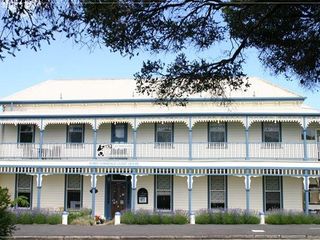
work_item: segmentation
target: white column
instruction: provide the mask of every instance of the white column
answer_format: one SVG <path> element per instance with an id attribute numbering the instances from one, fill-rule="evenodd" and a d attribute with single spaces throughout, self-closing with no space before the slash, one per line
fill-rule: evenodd
<path id="1" fill-rule="evenodd" d="M 245 129 L 245 137 L 246 151 L 246 155 L 245 160 L 249 160 L 250 159 L 249 150 L 250 152 L 249 145 L 249 129 L 248 116 L 246 116 Z"/>
<path id="2" fill-rule="evenodd" d="M 40 173 L 38 173 L 36 177 L 37 177 L 37 209 L 40 209 L 41 207 L 41 197 L 42 183 L 42 179 L 43 175 Z"/>
<path id="3" fill-rule="evenodd" d="M 303 178 L 303 182 L 305 197 L 305 214 L 309 214 L 309 176 L 307 175 L 306 174 Z"/>
<path id="4" fill-rule="evenodd" d="M 131 201 L 131 208 L 133 212 L 137 209 L 135 209 L 136 207 L 136 199 L 137 183 L 137 177 L 135 173 L 134 172 L 131 176 L 131 184 L 132 188 L 131 197 L 132 198 Z"/>
<path id="5" fill-rule="evenodd" d="M 192 130 L 192 119 L 193 118 L 189 117 L 188 134 L 188 141 L 189 155 L 188 153 L 189 157 L 188 156 L 189 160 L 192 160 L 192 133 L 193 135 Z"/>
<path id="6" fill-rule="evenodd" d="M 91 176 L 91 183 L 92 205 L 92 214 L 93 218 L 96 214 L 95 215 L 96 209 L 96 196 L 97 188 L 96 190 L 97 182 L 97 176 L 94 171 L 94 173 Z"/>
<path id="7" fill-rule="evenodd" d="M 246 198 L 246 210 L 249 211 L 250 209 L 250 196 L 251 180 L 251 176 L 247 175 L 245 175 L 245 182 Z"/>
<path id="8" fill-rule="evenodd" d="M 188 209 L 189 217 L 192 213 L 192 197 L 193 181 L 193 177 L 190 173 L 187 177 L 188 193 Z"/>

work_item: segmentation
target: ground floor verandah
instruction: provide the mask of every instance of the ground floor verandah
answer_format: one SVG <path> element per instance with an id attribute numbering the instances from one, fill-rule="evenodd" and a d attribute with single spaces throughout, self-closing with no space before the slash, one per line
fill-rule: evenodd
<path id="1" fill-rule="evenodd" d="M 9 188 L 12 197 L 23 195 L 29 198 L 31 208 L 43 208 L 55 210 L 67 210 L 83 208 L 91 208 L 94 215 L 101 215 L 111 218 L 115 212 L 127 209 L 135 210 L 142 209 L 154 211 L 169 211 L 184 210 L 189 212 L 198 210 L 215 208 L 230 209 L 242 209 L 258 211 L 265 211 L 271 209 L 279 209 L 299 211 L 317 208 L 319 201 L 318 175 L 320 176 L 316 163 L 306 163 L 302 165 L 279 163 L 251 163 L 251 168 L 245 163 L 205 163 L 196 167 L 187 162 L 182 166 L 176 166 L 168 164 L 161 167 L 140 166 L 126 162 L 126 164 L 113 164 L 103 167 L 99 166 L 91 167 L 70 166 L 66 167 L 45 163 L 41 166 L 6 166 L 0 167 L 0 185 Z M 269 168 L 266 164 L 270 164 Z"/>

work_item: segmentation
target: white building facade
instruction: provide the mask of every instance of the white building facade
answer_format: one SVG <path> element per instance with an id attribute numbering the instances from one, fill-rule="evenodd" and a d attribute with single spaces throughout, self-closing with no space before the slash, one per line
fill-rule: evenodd
<path id="1" fill-rule="evenodd" d="M 30 208 L 40 208 L 54 210 L 75 210 L 89 207 L 93 214 L 112 218 L 116 211 L 145 209 L 155 211 L 166 211 L 185 210 L 189 212 L 206 209 L 242 209 L 260 211 L 279 209 L 309 212 L 320 208 L 319 185 L 320 167 L 319 162 L 320 112 L 303 104 L 305 98 L 256 78 L 250 78 L 250 90 L 231 93 L 226 100 L 197 96 L 190 98 L 186 106 L 163 106 L 155 103 L 154 99 L 134 94 L 134 80 L 63 80 L 47 81 L 0 100 L 4 110 L 0 115 L 0 186 L 8 188 L 12 197 L 24 196 L 28 199 Z"/>

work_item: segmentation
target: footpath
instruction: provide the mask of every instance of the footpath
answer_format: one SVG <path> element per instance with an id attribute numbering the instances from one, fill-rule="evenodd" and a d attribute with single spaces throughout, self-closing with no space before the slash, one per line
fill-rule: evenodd
<path id="1" fill-rule="evenodd" d="M 147 239 L 186 239 L 190 240 L 195 239 L 296 239 L 320 239 L 320 225 L 117 225 L 119 226 L 109 225 L 81 226 L 71 225 L 17 225 L 17 229 L 12 237 L 13 239 L 20 240 L 32 239 L 35 240 L 47 239 L 54 240 L 70 240 L 91 239 L 108 240 L 106 239 L 114 240 L 119 239 L 124 240 Z"/>

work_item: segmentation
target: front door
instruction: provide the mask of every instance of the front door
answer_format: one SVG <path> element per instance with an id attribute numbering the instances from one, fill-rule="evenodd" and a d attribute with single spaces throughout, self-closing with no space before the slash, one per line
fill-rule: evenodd
<path id="1" fill-rule="evenodd" d="M 131 177 L 122 175 L 108 175 L 106 176 L 105 193 L 105 215 L 107 219 L 113 219 L 116 212 L 120 212 L 131 208 Z"/>
<path id="2" fill-rule="evenodd" d="M 120 212 L 126 209 L 127 209 L 127 182 L 125 181 L 112 181 L 111 184 L 111 216 L 114 216 L 116 212 Z"/>

